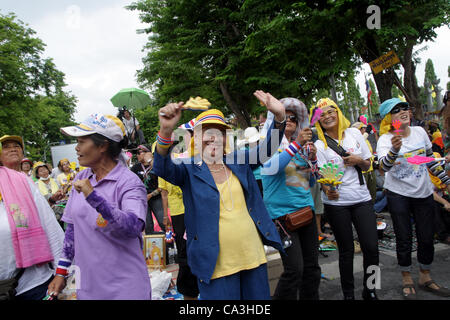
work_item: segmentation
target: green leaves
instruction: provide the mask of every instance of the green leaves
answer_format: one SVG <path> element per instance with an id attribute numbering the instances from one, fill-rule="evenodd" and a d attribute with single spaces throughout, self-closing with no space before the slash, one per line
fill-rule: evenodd
<path id="1" fill-rule="evenodd" d="M 42 56 L 45 45 L 40 39 L 34 37 L 35 32 L 27 27 L 13 15 L 0 15 L 0 136 L 5 134 L 18 135 L 24 137 L 26 155 L 34 160 L 41 160 L 49 143 L 65 139 L 59 131 L 60 127 L 69 125 L 73 123 L 72 116 L 75 110 L 76 98 L 71 94 L 64 91 L 65 83 L 63 73 L 57 69 L 51 58 L 43 59 Z"/>

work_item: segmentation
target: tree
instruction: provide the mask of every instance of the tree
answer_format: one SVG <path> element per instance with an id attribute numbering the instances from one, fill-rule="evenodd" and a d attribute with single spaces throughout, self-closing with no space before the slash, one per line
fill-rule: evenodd
<path id="1" fill-rule="evenodd" d="M 144 86 L 151 89 L 156 99 L 156 105 L 160 106 L 170 100 L 185 100 L 190 96 L 200 95 L 209 99 L 214 106 L 224 110 L 226 114 L 233 112 L 242 128 L 250 125 L 251 115 L 257 113 L 260 109 L 252 94 L 257 89 L 266 90 L 279 97 L 294 96 L 309 103 L 320 88 L 330 88 L 329 78 L 331 74 L 341 75 L 354 67 L 353 55 L 348 47 L 343 49 L 349 56 L 334 58 L 332 48 L 327 48 L 326 43 L 329 39 L 319 33 L 310 35 L 307 26 L 298 23 L 299 17 L 293 12 L 294 4 L 285 4 L 281 1 L 269 2 L 250 1 L 162 0 L 137 1 L 129 6 L 129 10 L 137 10 L 141 12 L 141 20 L 151 26 L 141 32 L 149 33 L 149 42 L 144 49 L 150 50 L 144 60 L 144 68 L 138 72 L 138 80 Z"/>
<path id="2" fill-rule="evenodd" d="M 303 23 L 310 28 L 312 33 L 325 30 L 329 33 L 340 33 L 327 45 L 338 48 L 348 46 L 367 64 L 391 50 L 395 51 L 399 57 L 404 70 L 404 86 L 411 104 L 415 107 L 418 118 L 422 118 L 422 112 L 418 100 L 419 92 L 415 75 L 416 64 L 413 59 L 413 47 L 425 41 L 432 41 L 436 36 L 435 29 L 445 25 L 449 25 L 449 18 L 450 4 L 447 0 L 425 1 L 421 0 L 409 1 L 404 0 L 384 1 L 376 1 L 380 10 L 381 24 L 381 29 L 368 29 L 367 22 L 369 17 L 366 10 L 374 2 L 367 0 L 354 1 L 338 0 L 325 2 L 301 1 L 298 7 L 307 7 L 312 10 L 301 10 L 300 14 L 303 19 Z M 373 75 L 381 102 L 391 97 L 391 86 L 396 82 L 394 70 L 399 68 L 398 64 L 394 68 Z"/>
<path id="3" fill-rule="evenodd" d="M 447 90 L 450 90 L 450 82 L 447 82 Z M 450 79 L 450 66 L 448 66 L 448 76 Z"/>
<path id="4" fill-rule="evenodd" d="M 34 37 L 35 33 L 32 29 L 26 27 L 21 20 L 16 21 L 16 16 L 12 14 L 6 15 L 0 15 L 0 135 L 11 134 L 22 136 L 25 142 L 26 155 L 36 160 L 41 159 L 50 142 L 63 140 L 64 136 L 58 131 L 60 127 L 73 124 L 73 114 L 75 109 L 76 99 L 70 92 L 64 91 L 65 84 L 64 79 L 64 74 L 57 69 L 51 58 L 43 59 L 42 56 L 45 45 L 40 39 Z"/>

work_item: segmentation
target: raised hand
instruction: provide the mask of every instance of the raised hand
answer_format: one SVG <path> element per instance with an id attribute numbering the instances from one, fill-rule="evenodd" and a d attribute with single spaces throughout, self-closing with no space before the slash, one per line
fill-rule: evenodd
<path id="1" fill-rule="evenodd" d="M 254 95 L 261 103 L 262 104 L 267 107 L 267 110 L 272 112 L 274 114 L 275 118 L 276 121 L 281 122 L 285 120 L 285 109 L 283 104 L 269 93 L 267 93 L 261 90 L 255 90 Z"/>
<path id="2" fill-rule="evenodd" d="M 181 113 L 182 107 L 184 103 L 182 101 L 177 103 L 170 103 L 165 106 L 159 110 L 160 132 L 166 137 L 170 137 L 173 130 L 177 124 L 181 117 Z"/>

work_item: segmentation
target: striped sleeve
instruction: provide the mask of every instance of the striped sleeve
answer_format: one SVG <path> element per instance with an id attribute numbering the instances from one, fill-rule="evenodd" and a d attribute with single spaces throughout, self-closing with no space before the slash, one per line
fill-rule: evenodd
<path id="1" fill-rule="evenodd" d="M 444 169 L 445 165 L 445 161 L 443 160 L 441 161 L 435 161 L 428 163 L 427 164 L 428 169 L 430 170 L 433 175 L 440 179 L 440 180 L 443 184 L 450 185 L 450 179 L 446 173 Z"/>
<path id="2" fill-rule="evenodd" d="M 385 157 L 383 157 L 380 159 L 379 160 L 380 166 L 383 171 L 388 172 L 393 166 L 398 156 L 398 153 L 393 150 L 393 148 L 391 148 Z"/>

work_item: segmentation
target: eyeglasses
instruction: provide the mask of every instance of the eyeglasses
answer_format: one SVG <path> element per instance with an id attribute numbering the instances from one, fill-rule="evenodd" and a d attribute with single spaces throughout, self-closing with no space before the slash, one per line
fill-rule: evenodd
<path id="1" fill-rule="evenodd" d="M 286 120 L 292 121 L 293 122 L 297 122 L 297 117 L 294 115 L 288 115 L 287 117 L 286 115 Z"/>
<path id="2" fill-rule="evenodd" d="M 398 105 L 396 106 L 392 109 L 390 113 L 392 114 L 396 114 L 400 112 L 401 111 L 406 111 L 410 109 L 409 105 Z"/>
<path id="3" fill-rule="evenodd" d="M 337 112 L 334 108 L 332 109 L 327 110 L 329 111 L 323 112 L 322 113 L 320 116 L 321 119 L 323 119 L 327 117 L 328 116 L 335 115 L 333 114 L 337 113 Z"/>

